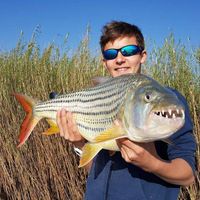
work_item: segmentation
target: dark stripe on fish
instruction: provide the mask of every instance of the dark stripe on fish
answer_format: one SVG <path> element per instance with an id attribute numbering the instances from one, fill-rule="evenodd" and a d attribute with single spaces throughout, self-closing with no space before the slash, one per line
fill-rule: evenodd
<path id="1" fill-rule="evenodd" d="M 121 97 L 121 93 L 117 92 L 110 94 L 106 96 L 103 96 L 91 99 L 84 100 L 80 98 L 74 99 L 67 100 L 69 99 L 63 99 L 59 101 L 60 100 L 56 99 L 51 101 L 46 102 L 46 104 L 42 103 L 37 105 L 35 110 L 42 109 L 42 108 L 46 108 L 49 103 L 49 107 L 56 107 L 55 103 L 56 104 L 67 103 L 76 103 L 74 102 L 81 103 L 87 103 L 95 101 L 107 99 L 110 100 L 111 97 L 116 95 L 120 95 Z M 113 100 L 111 101 L 113 105 Z M 60 107 L 59 105 L 58 107 Z M 123 97 L 123 94 L 122 95 Z"/>
<path id="2" fill-rule="evenodd" d="M 79 123 L 77 123 L 77 126 L 85 129 L 86 130 L 88 130 L 96 132 L 102 132 L 106 129 L 104 128 L 100 128 L 88 126 L 83 125 Z"/>

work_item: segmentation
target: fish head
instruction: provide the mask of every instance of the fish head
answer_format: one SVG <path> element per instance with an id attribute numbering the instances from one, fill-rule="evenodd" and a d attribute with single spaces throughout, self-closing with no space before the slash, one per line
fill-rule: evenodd
<path id="1" fill-rule="evenodd" d="M 184 106 L 182 102 L 178 98 L 174 92 L 169 89 L 162 86 L 158 83 L 152 79 L 140 83 L 137 88 L 130 88 L 129 92 L 127 93 L 126 100 L 124 107 L 124 111 L 123 124 L 128 134 L 129 139 L 139 142 L 149 142 L 167 138 L 170 136 L 182 127 L 185 121 Z"/>

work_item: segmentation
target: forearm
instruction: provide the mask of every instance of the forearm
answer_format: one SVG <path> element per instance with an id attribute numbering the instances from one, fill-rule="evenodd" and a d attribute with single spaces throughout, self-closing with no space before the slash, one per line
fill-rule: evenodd
<path id="1" fill-rule="evenodd" d="M 188 163 L 184 160 L 180 158 L 176 158 L 178 159 L 175 159 L 170 162 L 165 161 L 161 160 L 157 160 L 157 163 L 153 173 L 162 179 L 170 183 L 179 185 L 186 186 L 190 185 L 194 180 L 194 176 L 191 168 Z"/>

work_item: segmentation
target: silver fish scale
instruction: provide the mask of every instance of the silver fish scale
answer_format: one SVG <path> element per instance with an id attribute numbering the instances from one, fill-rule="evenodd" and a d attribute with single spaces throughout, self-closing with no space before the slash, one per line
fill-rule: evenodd
<path id="1" fill-rule="evenodd" d="M 72 93 L 71 94 L 61 95 L 54 99 L 45 102 L 41 102 L 37 104 L 34 110 L 35 115 L 42 117 L 50 118 L 55 120 L 57 111 L 64 107 L 69 111 L 73 112 L 78 126 L 79 130 L 85 138 L 91 141 L 96 136 L 101 132 L 107 129 L 112 123 L 114 119 L 115 119 L 126 96 L 127 89 L 134 85 L 138 83 L 140 76 L 128 75 L 124 75 L 116 78 L 112 78 L 105 82 L 95 87 Z"/>

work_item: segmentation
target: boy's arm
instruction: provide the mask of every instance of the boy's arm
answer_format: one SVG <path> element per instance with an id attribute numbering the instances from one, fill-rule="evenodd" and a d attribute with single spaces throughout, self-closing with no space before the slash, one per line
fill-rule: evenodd
<path id="1" fill-rule="evenodd" d="M 158 164 L 158 168 L 155 170 L 154 174 L 155 174 L 164 180 L 170 183 L 184 186 L 188 186 L 194 182 L 194 175 L 192 170 L 189 164 L 184 160 L 180 158 L 177 158 L 168 163 L 166 162 L 160 162 L 160 164 Z"/>
<path id="2" fill-rule="evenodd" d="M 185 160 L 181 158 L 177 158 L 170 161 L 165 161 L 160 158 L 157 153 L 155 147 L 154 143 L 136 143 L 131 141 L 127 139 L 119 139 L 118 141 L 118 145 L 120 149 L 122 157 L 123 157 L 126 162 L 131 163 L 139 167 L 148 172 L 153 173 L 158 176 L 162 179 L 170 183 L 180 185 L 187 186 L 191 184 L 194 180 L 194 175 L 191 167 L 190 166 Z"/>

